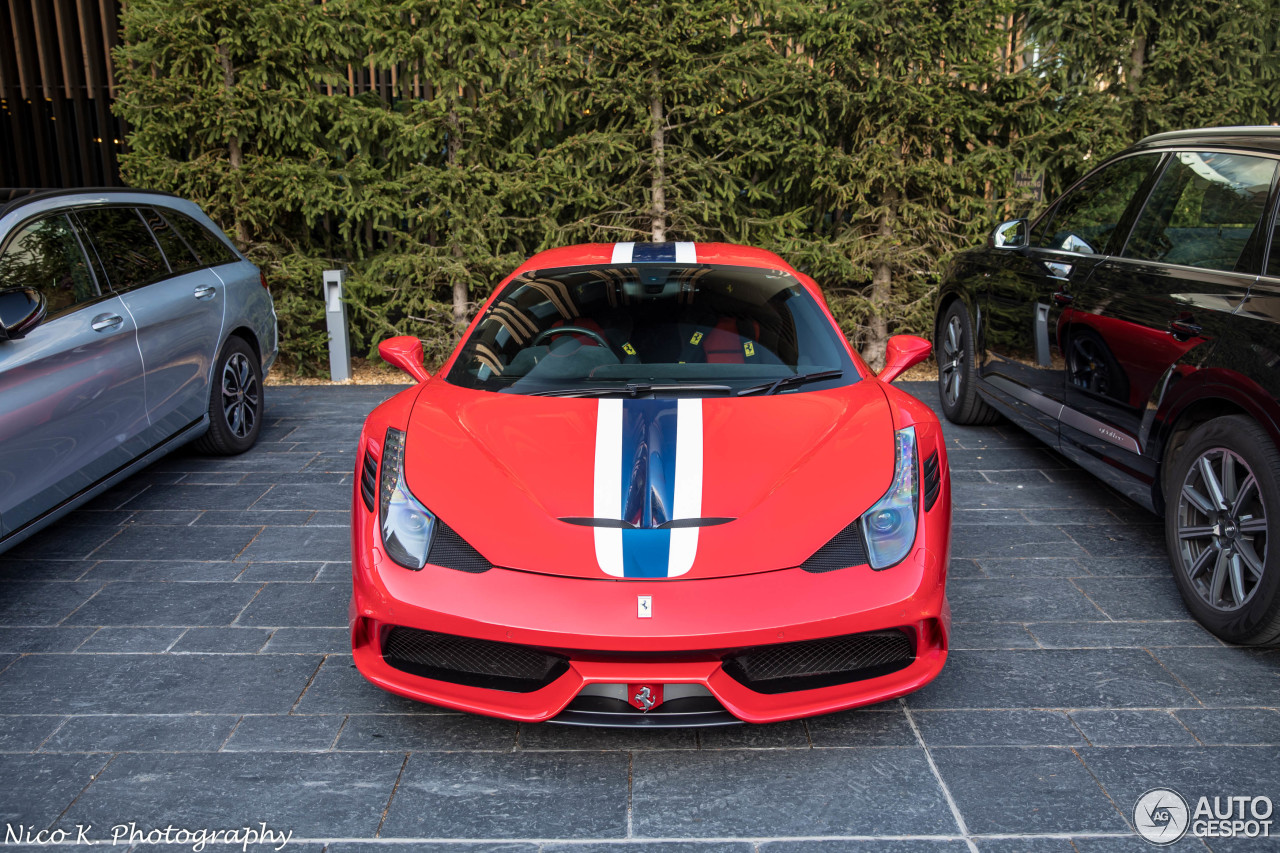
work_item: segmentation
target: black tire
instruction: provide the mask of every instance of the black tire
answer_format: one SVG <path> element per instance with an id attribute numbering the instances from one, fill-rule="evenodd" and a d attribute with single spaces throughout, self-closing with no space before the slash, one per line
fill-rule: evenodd
<path id="1" fill-rule="evenodd" d="M 953 423 L 965 425 L 989 425 L 999 420 L 1000 414 L 979 397 L 976 386 L 977 374 L 975 363 L 973 328 L 966 308 L 962 301 L 954 300 L 944 312 L 938 323 L 934 350 L 939 369 L 938 386 L 943 414 Z"/>
<path id="2" fill-rule="evenodd" d="M 1087 327 L 1080 326 L 1072 329 L 1066 342 L 1066 361 L 1068 381 L 1074 386 L 1095 395 L 1113 399 L 1127 405 L 1129 401 L 1129 381 L 1121 366 L 1100 334 Z"/>
<path id="3" fill-rule="evenodd" d="M 212 377 L 208 410 L 210 425 L 208 431 L 193 443 L 195 448 L 203 453 L 214 455 L 234 455 L 245 452 L 253 446 L 261 429 L 264 400 L 261 368 L 258 356 L 250 345 L 240 337 L 232 336 L 228 340 L 218 358 Z"/>
<path id="4" fill-rule="evenodd" d="M 1209 631 L 1227 642 L 1243 645 L 1274 645 L 1280 642 L 1280 454 L 1263 428 L 1246 416 L 1217 417 L 1195 429 L 1178 452 L 1164 478 L 1166 540 L 1174 577 L 1188 610 Z M 1274 539 L 1278 547 L 1266 547 Z"/>

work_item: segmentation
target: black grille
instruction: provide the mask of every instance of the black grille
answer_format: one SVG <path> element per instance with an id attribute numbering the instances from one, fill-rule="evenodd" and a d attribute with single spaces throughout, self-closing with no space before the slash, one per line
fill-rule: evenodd
<path id="1" fill-rule="evenodd" d="M 925 460 L 923 465 L 924 507 L 926 511 L 932 508 L 938 496 L 940 489 L 940 472 L 938 454 L 936 450 Z"/>
<path id="2" fill-rule="evenodd" d="M 897 671 L 910 665 L 914 659 L 914 646 L 911 636 L 906 631 L 895 629 L 800 642 L 758 647 L 726 659 L 724 668 L 727 673 L 748 688 L 761 693 L 772 694 L 823 687 L 868 679 Z"/>
<path id="3" fill-rule="evenodd" d="M 371 452 L 366 451 L 360 480 L 361 494 L 365 504 L 369 512 L 374 512 L 376 504 L 375 499 L 377 491 L 376 485 L 377 481 L 377 461 Z"/>
<path id="4" fill-rule="evenodd" d="M 468 638 L 397 626 L 389 629 L 385 635 L 382 648 L 385 661 L 392 667 L 411 674 L 447 682 L 513 692 L 532 692 L 549 684 L 568 670 L 568 664 L 565 658 L 523 646 Z"/>
<path id="5" fill-rule="evenodd" d="M 800 565 L 803 570 L 814 573 L 821 573 L 869 563 L 867 553 L 860 527 L 860 521 L 856 519 Z"/>
<path id="6" fill-rule="evenodd" d="M 488 571 L 493 565 L 437 516 L 427 559 L 428 563 L 470 573 L 479 573 Z"/>

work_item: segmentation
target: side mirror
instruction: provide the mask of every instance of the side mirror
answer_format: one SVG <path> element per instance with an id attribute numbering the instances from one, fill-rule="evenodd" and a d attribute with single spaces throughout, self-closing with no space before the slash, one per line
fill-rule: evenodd
<path id="1" fill-rule="evenodd" d="M 933 346 L 925 339 L 912 335 L 897 335 L 890 338 L 887 344 L 885 365 L 876 378 L 890 383 L 908 369 L 929 357 Z"/>
<path id="2" fill-rule="evenodd" d="M 993 248 L 1020 248 L 1028 245 L 1029 224 L 1026 219 L 1017 219 L 1004 222 L 995 228 L 988 240 L 989 246 Z"/>
<path id="3" fill-rule="evenodd" d="M 0 340 L 9 340 L 22 338 L 42 321 L 46 315 L 47 307 L 43 294 L 32 288 L 20 287 L 0 289 Z"/>
<path id="4" fill-rule="evenodd" d="M 423 348 L 420 339 L 410 336 L 396 336 L 383 341 L 378 346 L 378 351 L 383 360 L 401 369 L 420 383 L 430 379 L 430 373 L 423 367 Z"/>

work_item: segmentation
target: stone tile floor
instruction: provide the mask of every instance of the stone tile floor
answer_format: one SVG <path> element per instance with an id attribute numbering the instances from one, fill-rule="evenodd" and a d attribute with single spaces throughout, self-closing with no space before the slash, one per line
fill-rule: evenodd
<path id="1" fill-rule="evenodd" d="M 347 521 L 355 439 L 365 413 L 396 389 L 384 387 L 269 388 L 268 424 L 256 449 L 231 460 L 172 455 L 0 559 L 0 829 L 34 832 L 93 824 L 86 837 L 110 841 L 112 826 L 231 829 L 260 823 L 293 834 L 287 849 L 317 851 L 421 850 L 742 852 L 824 851 L 1106 853 L 1149 849 L 1130 827 L 1133 804 L 1150 787 L 1171 786 L 1187 797 L 1280 794 L 1280 652 L 1227 648 L 1188 619 L 1168 573 L 1159 523 L 1009 425 L 947 429 L 956 507 L 950 591 L 955 623 L 952 657 L 936 682 L 904 700 L 803 722 L 703 731 L 613 731 L 522 725 L 441 711 L 382 693 L 359 678 L 346 653 Z M 1275 840 L 1202 842 L 1188 836 L 1178 849 L 1280 850 Z M 907 388 L 936 405 L 932 385 L 919 382 Z"/>

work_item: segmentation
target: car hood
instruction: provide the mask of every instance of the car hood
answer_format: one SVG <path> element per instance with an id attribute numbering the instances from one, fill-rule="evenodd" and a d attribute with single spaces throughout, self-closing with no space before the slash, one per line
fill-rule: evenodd
<path id="1" fill-rule="evenodd" d="M 463 389 L 435 379 L 424 386 L 411 413 L 405 452 L 406 481 L 419 500 L 494 565 L 524 571 L 585 578 L 703 578 L 747 574 L 798 566 L 884 494 L 891 481 L 894 461 L 892 412 L 879 383 L 867 380 L 832 390 L 737 398 L 605 400 L 508 395 Z"/>

